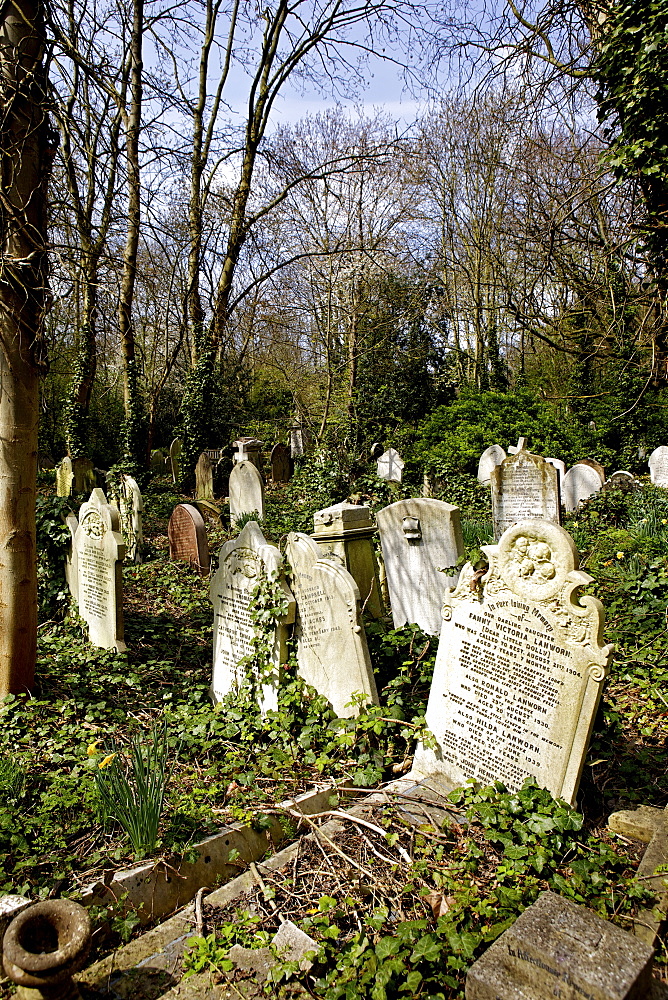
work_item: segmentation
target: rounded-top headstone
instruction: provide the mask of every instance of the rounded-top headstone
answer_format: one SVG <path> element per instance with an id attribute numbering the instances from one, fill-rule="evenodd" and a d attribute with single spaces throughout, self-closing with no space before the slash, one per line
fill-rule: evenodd
<path id="1" fill-rule="evenodd" d="M 602 485 L 605 481 L 605 470 L 603 466 L 597 461 L 593 459 L 579 459 L 576 464 L 588 466 L 596 470 L 600 477 Z"/>
<path id="2" fill-rule="evenodd" d="M 489 483 L 491 479 L 491 471 L 498 466 L 507 457 L 504 449 L 499 445 L 492 445 L 483 452 L 479 460 L 478 471 L 477 477 L 480 483 Z"/>
<path id="3" fill-rule="evenodd" d="M 192 504 L 180 504 L 175 507 L 168 525 L 168 532 L 170 555 L 170 559 L 178 561 L 184 561 L 191 565 L 203 575 L 208 573 L 210 564 L 208 543 L 204 521 L 198 510 Z"/>
<path id="4" fill-rule="evenodd" d="M 668 486 L 668 446 L 660 446 L 651 453 L 649 463 L 651 482 L 656 485 L 665 487 Z"/>
<path id="5" fill-rule="evenodd" d="M 602 485 L 598 471 L 588 465 L 576 463 L 565 475 L 562 485 L 562 501 L 566 510 L 571 511 L 575 510 L 581 502 L 600 491 Z"/>
<path id="6" fill-rule="evenodd" d="M 271 464 L 271 478 L 274 483 L 286 483 L 290 481 L 293 466 L 290 448 L 286 445 L 282 443 L 277 443 L 272 449 L 270 458 Z"/>

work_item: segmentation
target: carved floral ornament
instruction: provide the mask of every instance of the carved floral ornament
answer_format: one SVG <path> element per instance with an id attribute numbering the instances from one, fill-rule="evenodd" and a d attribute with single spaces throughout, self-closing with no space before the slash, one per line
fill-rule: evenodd
<path id="1" fill-rule="evenodd" d="M 80 523 L 80 527 L 87 536 L 95 538 L 102 538 L 108 529 L 99 511 L 94 508 L 90 508 L 84 515 Z"/>

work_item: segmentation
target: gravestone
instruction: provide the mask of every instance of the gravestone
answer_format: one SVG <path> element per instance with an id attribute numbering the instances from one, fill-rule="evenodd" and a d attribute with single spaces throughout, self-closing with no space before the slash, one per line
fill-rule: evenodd
<path id="1" fill-rule="evenodd" d="M 652 994 L 652 969 L 653 949 L 632 934 L 604 919 L 592 911 L 550 891 L 542 892 L 536 902 L 524 910 L 514 923 L 496 939 L 470 968 L 466 979 L 465 1000 L 548 1000 L 647 1000 Z"/>
<path id="2" fill-rule="evenodd" d="M 464 551 L 458 507 L 434 499 L 412 498 L 392 504 L 377 512 L 376 517 L 380 538 L 394 627 L 398 628 L 407 623 L 416 623 L 428 634 L 439 635 L 442 623 L 442 605 L 446 589 L 456 586 L 459 574 L 456 570 L 447 575 L 441 570 L 454 566 Z"/>
<path id="3" fill-rule="evenodd" d="M 399 483 L 402 479 L 402 475 L 405 464 L 400 455 L 394 448 L 390 448 L 377 459 L 377 473 L 380 478 L 386 481 Z"/>
<path id="4" fill-rule="evenodd" d="M 162 474 L 165 466 L 165 456 L 161 449 L 153 449 L 150 454 L 150 471 L 156 474 Z"/>
<path id="5" fill-rule="evenodd" d="M 179 438 L 174 438 L 169 449 L 170 466 L 171 470 L 172 480 L 175 484 L 179 482 L 181 474 L 181 461 L 180 463 L 183 445 L 183 441 Z"/>
<path id="6" fill-rule="evenodd" d="M 234 464 L 230 451 L 221 449 L 222 454 L 215 466 L 214 479 L 214 488 L 218 495 L 222 497 L 229 497 L 229 484 L 230 474 Z"/>
<path id="7" fill-rule="evenodd" d="M 90 499 L 81 505 L 74 543 L 77 565 L 77 586 L 79 613 L 88 624 L 90 641 L 93 645 L 108 649 L 114 648 L 120 652 L 125 650 L 123 618 L 122 562 L 125 555 L 125 547 L 120 530 L 119 512 L 107 502 L 103 491 L 97 487 L 91 492 Z"/>
<path id="8" fill-rule="evenodd" d="M 375 618 L 381 618 L 384 612 L 381 596 L 375 554 L 372 540 L 376 532 L 369 507 L 343 502 L 314 513 L 314 538 L 324 555 L 334 556 L 353 577 L 359 589 L 363 611 Z"/>
<path id="9" fill-rule="evenodd" d="M 638 483 L 633 475 L 629 472 L 625 470 L 618 470 L 612 474 L 604 484 L 602 488 L 606 491 L 613 489 L 619 489 L 626 493 L 638 489 Z"/>
<path id="10" fill-rule="evenodd" d="M 66 580 L 70 594 L 78 605 L 78 568 L 77 549 L 75 543 L 75 538 L 78 525 L 78 518 L 71 510 L 66 517 L 66 524 L 70 532 L 70 542 L 67 551 L 65 561 L 65 574 Z"/>
<path id="11" fill-rule="evenodd" d="M 378 442 L 374 442 L 371 446 L 370 451 L 371 456 L 374 460 L 378 460 L 384 451 L 382 444 Z"/>
<path id="12" fill-rule="evenodd" d="M 196 499 L 202 499 L 210 501 L 214 499 L 213 476 L 213 472 L 211 460 L 205 452 L 200 454 L 195 471 L 195 483 L 196 481 L 195 493 Z"/>
<path id="13" fill-rule="evenodd" d="M 249 461 L 242 461 L 234 466 L 230 473 L 229 480 L 229 497 L 230 517 L 233 524 L 245 514 L 256 513 L 261 521 L 264 517 L 264 485 L 262 477 L 255 465 Z"/>
<path id="14" fill-rule="evenodd" d="M 263 474 L 263 465 L 262 454 L 263 442 L 258 439 L 249 437 L 244 437 L 234 441 L 234 446 L 238 449 L 233 457 L 235 464 L 246 462 L 251 462 L 257 469 L 260 474 Z"/>
<path id="15" fill-rule="evenodd" d="M 37 459 L 37 467 L 39 471 L 55 470 L 56 465 L 51 455 L 42 452 L 38 452 Z"/>
<path id="16" fill-rule="evenodd" d="M 499 445 L 492 445 L 485 450 L 480 457 L 479 461 L 477 478 L 480 483 L 489 483 L 492 470 L 498 466 L 507 456 L 505 450 Z"/>
<path id="17" fill-rule="evenodd" d="M 180 504 L 175 507 L 168 524 L 169 553 L 171 561 L 184 561 L 194 568 L 202 575 L 207 575 L 210 567 L 210 559 L 208 542 L 204 520 L 198 510 L 190 504 Z"/>
<path id="18" fill-rule="evenodd" d="M 354 692 L 359 692 L 366 696 L 366 703 L 379 703 L 363 625 L 360 618 L 359 591 L 353 578 L 336 560 L 322 556 L 319 546 L 310 536 L 302 533 L 289 533 L 285 555 L 291 568 L 291 588 L 296 601 L 295 634 L 297 646 L 298 673 L 312 686 L 329 700 L 338 716 L 344 718 L 357 713 L 357 709 L 347 707 Z"/>
<path id="19" fill-rule="evenodd" d="M 218 568 L 211 581 L 210 596 L 214 608 L 212 696 L 216 703 L 232 690 L 239 688 L 246 674 L 247 667 L 242 661 L 253 654 L 252 640 L 255 634 L 251 614 L 252 591 L 264 577 L 277 584 L 288 601 L 288 612 L 274 630 L 270 671 L 261 687 L 260 705 L 263 711 L 276 710 L 280 665 L 286 658 L 287 626 L 295 620 L 295 601 L 284 580 L 283 559 L 277 547 L 267 543 L 257 523 L 252 521 L 246 524 L 238 537 L 223 544 L 220 550 Z"/>
<path id="20" fill-rule="evenodd" d="M 567 472 L 562 484 L 562 498 L 565 509 L 571 511 L 576 510 L 580 503 L 601 490 L 602 485 L 598 471 L 587 465 L 577 463 Z"/>
<path id="21" fill-rule="evenodd" d="M 65 456 L 57 466 L 55 471 L 56 487 L 56 496 L 67 497 L 71 495 L 74 478 L 72 466 L 72 462 L 69 456 Z"/>
<path id="22" fill-rule="evenodd" d="M 271 478 L 274 483 L 286 483 L 290 481 L 292 474 L 293 465 L 290 450 L 285 444 L 277 443 L 273 448 L 271 452 Z"/>
<path id="23" fill-rule="evenodd" d="M 290 447 L 292 459 L 303 456 L 304 454 L 304 432 L 302 422 L 294 422 L 289 429 L 290 437 Z"/>
<path id="24" fill-rule="evenodd" d="M 495 539 L 499 539 L 505 530 L 518 521 L 533 517 L 549 520 L 556 524 L 560 524 L 560 496 L 557 470 L 540 457 L 527 452 L 524 446 L 524 439 L 520 439 L 521 445 L 516 452 L 508 457 L 491 472 L 491 497 Z"/>
<path id="25" fill-rule="evenodd" d="M 73 483 L 73 491 L 75 495 L 80 495 L 89 494 L 92 490 L 96 488 L 96 479 L 95 472 L 92 461 L 87 458 L 77 458 L 72 461 Z"/>
<path id="26" fill-rule="evenodd" d="M 425 721 L 438 742 L 438 752 L 420 748 L 413 769 L 423 774 L 440 773 L 456 787 L 473 778 L 487 784 L 498 780 L 516 792 L 529 775 L 541 786 L 573 805 L 604 679 L 608 671 L 612 647 L 599 643 L 604 607 L 592 596 L 577 597 L 578 590 L 593 581 L 590 576 L 578 570 L 578 554 L 572 539 L 564 529 L 544 519 L 529 519 L 508 528 L 497 545 L 483 547 L 490 564 L 479 591 L 470 562 L 463 570 L 457 588 L 446 595 L 443 608 L 443 623 Z"/>
<path id="27" fill-rule="evenodd" d="M 561 460 L 554 458 L 546 457 L 545 460 L 547 462 L 557 469 L 558 474 L 559 478 L 559 482 L 560 488 L 562 487 L 565 474 L 566 474 L 566 467 L 565 463 Z"/>
<path id="28" fill-rule="evenodd" d="M 653 451 L 649 459 L 650 477 L 653 484 L 665 487 L 668 486 L 668 446 L 660 446 Z"/>
<path id="29" fill-rule="evenodd" d="M 603 466 L 597 461 L 592 459 L 581 459 L 576 463 L 580 465 L 585 465 L 590 467 L 596 470 L 600 477 L 602 485 L 605 481 L 605 470 Z"/>
<path id="30" fill-rule="evenodd" d="M 118 510 L 120 517 L 120 528 L 126 547 L 126 559 L 130 562 L 137 563 L 141 562 L 143 546 L 143 500 L 138 484 L 134 478 L 122 473 L 118 478 L 114 477 L 107 483 L 110 503 Z"/>

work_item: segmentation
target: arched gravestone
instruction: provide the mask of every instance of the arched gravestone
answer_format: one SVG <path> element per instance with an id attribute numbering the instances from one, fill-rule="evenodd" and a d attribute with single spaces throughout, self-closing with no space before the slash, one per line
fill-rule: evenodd
<path id="1" fill-rule="evenodd" d="M 439 635 L 442 623 L 442 604 L 446 590 L 457 584 L 458 572 L 447 575 L 441 570 L 454 566 L 464 551 L 458 507 L 434 499 L 412 498 L 392 504 L 377 512 L 376 517 L 380 538 L 394 627 L 398 628 L 407 623 L 416 623 L 428 634 Z"/>
<path id="2" fill-rule="evenodd" d="M 213 477 L 213 471 L 211 459 L 204 451 L 199 456 L 195 471 L 195 495 L 196 499 L 201 499 L 210 501 L 214 499 Z"/>
<path id="3" fill-rule="evenodd" d="M 178 483 L 181 475 L 181 466 L 180 462 L 183 445 L 183 441 L 179 438 L 174 438 L 169 449 L 169 455 L 172 479 L 173 483 Z"/>
<path id="4" fill-rule="evenodd" d="M 79 613 L 89 626 L 89 637 L 92 644 L 107 649 L 114 648 L 120 652 L 125 651 L 123 615 L 122 564 L 125 554 L 125 546 L 119 530 L 120 520 L 118 511 L 106 502 L 105 493 L 97 487 L 92 492 L 88 501 L 81 505 L 74 542 L 77 566 L 77 588 Z"/>
<path id="5" fill-rule="evenodd" d="M 401 482 L 405 463 L 396 449 L 390 448 L 381 455 L 377 460 L 377 473 L 380 479 L 390 482 Z"/>
<path id="6" fill-rule="evenodd" d="M 507 456 L 505 450 L 499 445 L 492 445 L 485 450 L 480 457 L 479 461 L 477 479 L 482 483 L 490 483 L 492 470 L 498 466 Z"/>
<path id="7" fill-rule="evenodd" d="M 516 524 L 505 532 L 497 545 L 483 547 L 490 563 L 480 591 L 474 580 L 474 568 L 469 562 L 463 570 L 457 588 L 446 595 L 443 608 L 443 624 L 425 720 L 439 745 L 437 753 L 420 746 L 415 759 L 413 775 L 439 773 L 455 787 L 472 778 L 486 784 L 501 780 L 512 792 L 519 789 L 527 777 L 573 805 L 603 683 L 609 667 L 613 647 L 599 642 L 604 617 L 601 602 L 590 596 L 579 597 L 579 591 L 593 581 L 589 575 L 578 570 L 578 552 L 569 534 L 560 527 L 542 519 L 530 519 Z"/>
<path id="8" fill-rule="evenodd" d="M 504 531 L 518 521 L 531 517 L 543 518 L 556 524 L 560 524 L 560 495 L 557 470 L 540 457 L 529 453 L 522 437 L 518 445 L 518 449 L 491 472 L 491 488 L 492 510 L 495 539 L 500 538 Z"/>
<path id="9" fill-rule="evenodd" d="M 152 449 L 150 456 L 150 471 L 156 474 L 162 474 L 165 466 L 165 455 L 161 449 Z"/>
<path id="10" fill-rule="evenodd" d="M 613 489 L 619 489 L 626 493 L 638 489 L 639 484 L 631 473 L 625 470 L 616 470 L 604 484 L 602 488 L 606 491 Z"/>
<path id="11" fill-rule="evenodd" d="M 329 700 L 338 716 L 342 718 L 356 714 L 357 710 L 347 706 L 354 692 L 365 694 L 367 703 L 378 704 L 378 698 L 364 630 L 360 615 L 360 599 L 359 590 L 353 578 L 338 561 L 323 556 L 317 543 L 308 535 L 301 533 L 290 533 L 287 540 L 286 557 L 291 569 L 291 588 L 296 601 L 295 633 L 299 675 Z"/>
<path id="12" fill-rule="evenodd" d="M 587 465 L 577 463 L 567 472 L 562 484 L 562 498 L 564 506 L 567 511 L 574 511 L 581 502 L 601 490 L 602 484 L 597 470 Z"/>
<path id="13" fill-rule="evenodd" d="M 260 706 L 263 712 L 277 709 L 278 703 L 279 668 L 286 658 L 287 626 L 295 620 L 295 601 L 283 577 L 284 570 L 283 559 L 277 547 L 267 543 L 257 523 L 250 520 L 236 538 L 224 544 L 220 550 L 218 568 L 211 581 L 210 597 L 214 610 L 213 641 L 213 667 L 211 693 L 216 703 L 242 684 L 248 668 L 242 661 L 253 654 L 252 640 L 255 633 L 251 615 L 252 591 L 263 578 L 274 581 L 281 589 L 288 602 L 288 613 L 275 628 L 271 643 L 272 653 L 269 674 L 262 685 L 260 697 Z"/>
<path id="14" fill-rule="evenodd" d="M 233 524 L 245 514 L 256 513 L 260 519 L 264 519 L 264 486 L 262 477 L 254 464 L 249 461 L 242 461 L 235 465 L 230 473 L 229 482 L 229 495 L 230 517 Z"/>
<path id="15" fill-rule="evenodd" d="M 56 495 L 63 497 L 67 497 L 71 495 L 74 476 L 72 466 L 72 462 L 69 456 L 65 456 L 57 466 L 55 470 L 56 488 Z"/>
<path id="16" fill-rule="evenodd" d="M 273 448 L 271 452 L 271 478 L 274 483 L 286 483 L 290 481 L 292 474 L 293 465 L 290 450 L 285 444 L 277 443 Z"/>
<path id="17" fill-rule="evenodd" d="M 649 459 L 650 477 L 653 484 L 665 487 L 668 487 L 668 446 L 660 446 L 652 452 Z"/>
<path id="18" fill-rule="evenodd" d="M 545 460 L 547 462 L 557 469 L 560 488 L 563 486 L 564 477 L 566 473 L 566 466 L 563 461 L 555 458 L 546 457 Z"/>
<path id="19" fill-rule="evenodd" d="M 170 559 L 174 561 L 184 561 L 204 575 L 209 574 L 210 560 L 208 541 L 204 521 L 198 510 L 190 504 L 181 504 L 176 506 L 170 518 L 168 529 Z"/>
<path id="20" fill-rule="evenodd" d="M 600 477 L 602 485 L 605 481 L 605 470 L 603 466 L 597 461 L 592 459 L 579 459 L 576 464 L 588 466 L 596 470 Z"/>

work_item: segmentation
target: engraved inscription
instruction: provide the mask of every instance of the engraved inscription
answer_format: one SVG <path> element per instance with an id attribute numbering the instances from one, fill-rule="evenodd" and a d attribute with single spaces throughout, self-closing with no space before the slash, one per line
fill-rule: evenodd
<path id="1" fill-rule="evenodd" d="M 87 545 L 80 550 L 78 560 L 80 613 L 85 620 L 91 617 L 103 620 L 114 614 L 115 581 L 111 579 L 109 560 L 103 551 L 90 545 Z"/>

